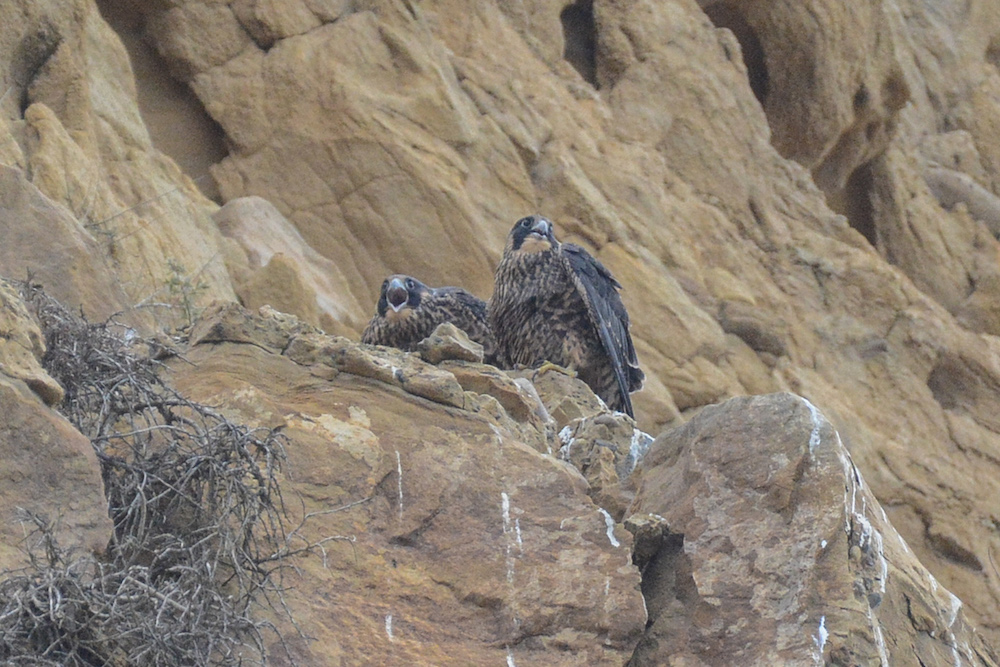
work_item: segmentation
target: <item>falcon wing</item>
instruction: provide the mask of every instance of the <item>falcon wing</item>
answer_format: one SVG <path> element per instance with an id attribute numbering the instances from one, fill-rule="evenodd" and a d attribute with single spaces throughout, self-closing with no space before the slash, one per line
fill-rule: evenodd
<path id="1" fill-rule="evenodd" d="M 485 321 L 486 317 L 486 303 L 463 288 L 455 287 L 439 287 L 434 290 L 435 294 L 440 295 L 446 295 L 450 298 L 454 299 L 456 303 L 469 310 L 472 315 L 477 319 Z"/>
<path id="2" fill-rule="evenodd" d="M 434 290 L 435 296 L 446 298 L 455 305 L 448 308 L 451 312 L 450 321 L 460 328 L 464 330 L 471 339 L 483 345 L 486 363 L 492 363 L 496 352 L 496 344 L 487 320 L 487 307 L 486 302 L 462 288 L 456 287 L 441 287 Z"/>
<path id="3" fill-rule="evenodd" d="M 629 331 L 629 317 L 618 293 L 621 286 L 601 263 L 581 247 L 569 242 L 560 246 L 570 268 L 573 281 L 583 297 L 592 323 L 597 331 L 615 375 L 626 414 L 634 416 L 629 393 L 642 387 L 644 375 L 639 368 L 632 340 Z"/>

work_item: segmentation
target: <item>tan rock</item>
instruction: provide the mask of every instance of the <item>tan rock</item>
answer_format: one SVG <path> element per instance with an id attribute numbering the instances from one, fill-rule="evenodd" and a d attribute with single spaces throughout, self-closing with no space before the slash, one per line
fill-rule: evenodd
<path id="1" fill-rule="evenodd" d="M 4 416 L 0 428 L 0 459 L 3 463 L 3 482 L 0 486 L 0 569 L 13 569 L 25 566 L 25 536 L 35 528 L 30 522 L 20 526 L 19 507 L 35 514 L 51 525 L 56 540 L 62 548 L 101 554 L 108 543 L 112 532 L 98 461 L 89 440 L 77 431 L 61 416 L 48 407 L 21 382 L 1 374 L 0 379 L 0 410 Z"/>
<path id="2" fill-rule="evenodd" d="M 452 360 L 440 363 L 438 367 L 451 373 L 466 391 L 492 396 L 502 407 L 504 411 L 518 421 L 533 422 L 540 431 L 551 418 L 547 405 L 540 396 L 535 386 L 530 383 L 524 385 L 508 373 L 489 366 L 463 361 Z"/>
<path id="3" fill-rule="evenodd" d="M 260 48 L 266 49 L 271 47 L 275 41 L 294 35 L 304 33 L 321 25 L 321 20 L 313 12 L 310 4 L 304 0 L 297 2 L 277 2 L 273 0 L 238 0 L 232 4 L 232 10 L 242 27 Z"/>
<path id="4" fill-rule="evenodd" d="M 556 429 L 560 430 L 573 420 L 607 412 L 607 407 L 582 380 L 555 368 L 540 371 L 531 369 L 511 372 L 511 376 L 528 380 L 536 391 L 547 412 L 555 422 Z"/>
<path id="5" fill-rule="evenodd" d="M 982 637 L 1000 642 L 1000 593 L 989 560 L 1000 548 L 996 526 L 1000 473 L 996 442 L 1000 352 L 995 341 L 998 244 L 966 201 L 946 209 L 927 183 L 928 164 L 954 170 L 997 196 L 1000 5 L 991 0 L 935 5 L 920 1 L 877 2 L 856 11 L 829 0 L 788 3 L 674 0 L 586 3 L 338 2 L 270 1 L 140 3 L 150 38 L 195 91 L 231 152 L 212 172 L 225 199 L 259 195 L 272 203 L 327 265 L 334 288 L 316 291 L 321 327 L 353 337 L 368 317 L 384 275 L 405 271 L 433 284 L 458 284 L 486 296 L 505 235 L 518 216 L 538 210 L 556 221 L 562 238 L 584 244 L 620 279 L 647 384 L 633 398 L 640 427 L 654 433 L 732 395 L 790 389 L 808 397 L 840 425 L 858 465 L 915 554 L 961 599 Z M 26 216 L 44 235 L 22 230 L 4 237 L 8 263 L 51 275 L 90 315 L 140 303 L 170 326 L 194 317 L 213 299 L 228 301 L 261 270 L 253 289 L 271 300 L 298 260 L 277 260 L 273 276 L 220 234 L 209 216 L 216 208 L 149 142 L 126 54 L 89 1 L 15 0 L 0 27 L 0 158 L 82 226 L 107 253 L 94 255 L 75 239 L 72 252 L 52 240 L 78 237 Z M 501 424 L 543 453 L 555 442 L 535 426 L 548 423 L 526 387 L 473 378 L 480 371 L 453 362 L 462 400 L 446 375 L 417 379 L 413 385 L 458 409 Z M 340 378 L 349 342 L 304 332 L 286 341 L 316 382 Z M 757 332 L 779 332 L 785 353 L 758 352 L 722 326 L 720 302 L 753 305 Z M 361 371 L 386 379 L 409 361 L 365 353 L 349 360 Z M 282 304 L 308 319 L 310 280 L 289 278 L 295 297 Z M 74 276 L 99 275 L 101 266 L 111 267 L 94 288 Z M 324 321 L 323 299 L 342 308 Z M 101 0 L 102 9 L 114 13 L 124 0 Z"/>
<path id="6" fill-rule="evenodd" d="M 450 359 L 479 363 L 483 362 L 483 354 L 482 345 L 469 339 L 466 333 L 449 322 L 445 322 L 437 326 L 430 336 L 419 343 L 417 350 L 421 358 L 432 364 L 438 364 L 442 361 Z"/>
<path id="7" fill-rule="evenodd" d="M 65 393 L 63 389 L 42 367 L 40 363 L 45 353 L 45 343 L 43 335 L 24 305 L 14 285 L 0 278 L 0 373 L 14 379 L 22 381 L 48 405 L 56 405 L 61 401 Z"/>
<path id="8" fill-rule="evenodd" d="M 265 306 L 271 307 L 278 311 L 293 314 L 305 321 L 316 326 L 321 326 L 321 319 L 314 292 L 302 281 L 298 265 L 290 258 L 281 253 L 275 253 L 261 269 L 248 276 L 245 282 L 238 286 L 236 290 L 242 304 L 249 309 L 255 309 Z"/>
<path id="9" fill-rule="evenodd" d="M 983 59 L 998 23 L 989 2 L 970 2 L 960 22 L 928 11 L 924 5 L 878 3 L 858 14 L 819 0 L 787 9 L 768 3 L 648 3 L 600 3 L 593 9 L 595 93 L 585 75 L 559 60 L 587 23 L 560 25 L 563 7 L 539 1 L 516 8 L 485 3 L 474 8 L 442 0 L 414 9 L 388 4 L 276 42 L 266 53 L 251 47 L 193 75 L 196 91 L 237 147 L 216 173 L 226 196 L 264 195 L 299 229 L 306 243 L 334 263 L 358 312 L 346 316 L 362 323 L 384 274 L 403 270 L 435 284 L 459 284 L 485 295 L 503 237 L 517 215 L 539 209 L 555 220 L 564 238 L 586 244 L 621 280 L 648 386 L 634 396 L 640 428 L 650 431 L 733 394 L 791 388 L 808 394 L 827 411 L 852 418 L 852 447 L 878 494 L 921 516 L 943 515 L 976 531 L 996 512 L 978 498 L 982 487 L 942 468 L 919 471 L 920 456 L 940 457 L 954 471 L 994 464 L 969 461 L 963 451 L 991 437 L 978 417 L 960 434 L 943 427 L 952 412 L 964 419 L 963 403 L 942 409 L 925 385 L 938 356 L 971 346 L 984 361 L 994 354 L 990 343 L 965 335 L 950 313 L 982 331 L 990 331 L 991 270 L 997 253 L 968 214 L 944 211 L 924 181 L 923 143 L 955 120 L 963 122 L 985 169 L 995 161 L 987 130 L 994 114 Z M 938 576 L 965 598 L 985 628 L 996 628 L 999 593 L 937 552 L 918 521 L 900 527 Z M 754 305 L 759 316 L 752 324 L 773 323 L 786 353 L 757 352 L 719 325 L 721 299 Z M 980 560 L 1000 539 L 987 529 L 975 551 Z M 192 50 L 186 65 L 195 71 L 205 59 Z M 301 3 L 288 2 L 288 21 L 300 15 Z M 758 102 L 763 66 L 770 87 Z M 974 106 L 963 101 L 978 88 Z"/>
<path id="10" fill-rule="evenodd" d="M 769 354 L 773 359 L 787 354 L 787 345 L 784 339 L 787 335 L 785 323 L 771 321 L 765 312 L 751 305 L 738 301 L 725 300 L 720 304 L 719 321 L 723 330 L 739 337 L 751 348 L 760 353 Z"/>
<path id="11" fill-rule="evenodd" d="M 471 140 L 477 115 L 459 88 L 441 47 L 369 12 L 359 12 L 304 34 L 278 41 L 256 64 L 247 62 L 248 55 L 228 61 L 223 70 L 209 74 L 218 82 L 198 84 L 207 108 L 219 110 L 219 123 L 240 138 L 247 120 L 244 106 L 218 97 L 233 77 L 260 70 L 258 87 L 270 147 L 260 152 L 232 155 L 214 171 L 228 200 L 252 193 L 262 194 L 295 224 L 310 246 L 333 262 L 347 281 L 338 295 L 324 294 L 323 298 L 352 298 L 355 303 L 373 304 L 384 275 L 403 272 L 433 284 L 461 284 L 475 293 L 488 291 L 491 264 L 481 242 L 491 240 L 491 254 L 498 255 L 504 232 L 484 226 L 462 186 L 469 170 L 462 157 L 448 142 L 463 145 Z M 431 246 L 453 258 L 447 263 L 432 261 L 413 249 Z M 319 66 L 308 81 L 296 72 L 304 61 Z M 269 177 L 281 173 L 284 183 L 277 189 Z M 386 106 L 389 99 L 400 100 L 402 107 Z M 256 148 L 257 138 L 247 137 L 246 143 Z M 404 174 L 386 179 L 377 174 Z"/>
<path id="12" fill-rule="evenodd" d="M 685 426 L 658 437 L 640 468 L 641 483 L 628 525 L 635 531 L 651 623 L 630 664 L 820 664 L 886 664 L 916 660 L 926 665 L 997 660 L 996 654 L 982 641 L 963 610 L 963 602 L 938 583 L 894 529 L 833 428 L 812 404 L 790 393 L 737 399 L 706 409 Z"/>
<path id="13" fill-rule="evenodd" d="M 26 551 L 37 547 L 24 541 L 37 527 L 22 509 L 49 525 L 58 544 L 64 549 L 102 553 L 111 537 L 111 527 L 98 461 L 90 442 L 49 406 L 62 401 L 64 390 L 40 365 L 45 351 L 44 338 L 13 285 L 0 279 L 0 411 L 4 416 L 0 424 L 0 459 L 3 463 L 3 482 L 0 486 L 0 569 L 24 567 Z"/>
<path id="14" fill-rule="evenodd" d="M 212 217 L 225 236 L 236 240 L 246 252 L 253 273 L 236 287 L 243 304 L 251 309 L 267 304 L 335 333 L 359 331 L 368 320 L 360 315 L 368 310 L 352 298 L 344 275 L 333 262 L 318 253 L 308 245 L 297 229 L 269 202 L 259 197 L 245 197 L 231 200 Z"/>
<path id="15" fill-rule="evenodd" d="M 101 317 L 119 310 L 142 306 L 128 316 L 137 324 L 154 327 L 148 308 L 156 308 L 156 320 L 177 323 L 189 318 L 191 306 L 200 307 L 213 299 L 235 299 L 219 251 L 219 237 L 208 216 L 216 206 L 203 197 L 188 177 L 152 146 L 136 102 L 136 89 L 125 49 L 92 3 L 74 0 L 59 7 L 19 0 L 12 9 L 22 20 L 8 21 L 0 30 L 0 52 L 8 54 L 1 66 L 11 84 L 3 93 L 6 110 L 18 108 L 17 120 L 0 128 L 18 143 L 29 180 L 57 206 L 63 206 L 82 229 L 75 235 L 91 235 L 97 246 L 86 261 L 102 265 L 103 281 L 117 288 L 97 290 L 108 295 L 82 303 L 90 314 Z M 46 285 L 59 297 L 70 291 L 47 281 Z M 124 304 L 114 303 L 122 292 L 126 296 Z"/>
<path id="16" fill-rule="evenodd" d="M 241 27 L 232 8 L 228 4 L 212 2 L 207 3 L 188 2 L 180 3 L 153 17 L 149 30 L 158 35 L 157 46 L 177 77 L 183 80 L 189 80 L 195 72 L 205 70 L 224 63 L 250 45 L 250 37 Z"/>
<path id="17" fill-rule="evenodd" d="M 0 275 L 21 279 L 31 277 L 32 281 L 42 284 L 47 292 L 68 306 L 82 309 L 86 316 L 95 320 L 101 320 L 126 307 L 128 298 L 114 280 L 104 260 L 100 245 L 81 224 L 29 182 L 19 170 L 0 166 L 0 235 L 5 240 L 0 246 Z"/>
<path id="18" fill-rule="evenodd" d="M 964 205 L 972 217 L 984 223 L 994 236 L 1000 235 L 1000 197 L 979 185 L 972 177 L 960 171 L 939 167 L 929 167 L 924 173 L 924 178 L 931 191 L 945 208 L 951 208 L 960 203 Z"/>
<path id="19" fill-rule="evenodd" d="M 271 348 L 270 325 L 247 315 L 243 332 L 261 331 L 241 342 L 201 342 L 185 353 L 186 362 L 171 364 L 171 376 L 182 391 L 252 425 L 280 426 L 287 439 L 288 465 L 283 486 L 289 509 L 305 523 L 293 534 L 293 546 L 325 541 L 322 554 L 296 559 L 296 568 L 285 573 L 284 583 L 310 595 L 285 596 L 307 640 L 283 625 L 296 657 L 311 664 L 359 663 L 414 664 L 623 664 L 645 620 L 637 570 L 631 564 L 629 534 L 604 516 L 586 497 L 586 483 L 573 468 L 525 443 L 507 417 L 497 421 L 484 412 L 425 400 L 405 378 L 421 369 L 449 376 L 408 353 L 350 343 L 332 361 L 341 371 L 329 381 Z M 296 338 L 299 359 L 308 346 L 323 347 L 323 337 L 308 334 Z M 369 369 L 398 363 L 384 378 Z M 274 657 L 281 663 L 282 649 L 273 645 Z M 298 336 L 293 326 L 285 335 Z"/>
<path id="20" fill-rule="evenodd" d="M 295 335 L 318 333 L 315 328 L 301 322 L 293 315 L 281 313 L 267 307 L 261 307 L 258 318 L 249 317 L 247 311 L 236 304 L 217 304 L 205 312 L 189 334 L 190 344 L 231 342 L 240 343 L 251 343 L 262 346 L 271 351 L 278 352 L 286 349 Z"/>
<path id="21" fill-rule="evenodd" d="M 572 463 L 586 478 L 590 487 L 590 495 L 596 504 L 606 510 L 614 519 L 621 521 L 634 497 L 634 487 L 626 482 L 648 449 L 652 438 L 636 428 L 633 420 L 621 413 L 605 413 L 572 421 L 560 431 L 560 457 Z"/>

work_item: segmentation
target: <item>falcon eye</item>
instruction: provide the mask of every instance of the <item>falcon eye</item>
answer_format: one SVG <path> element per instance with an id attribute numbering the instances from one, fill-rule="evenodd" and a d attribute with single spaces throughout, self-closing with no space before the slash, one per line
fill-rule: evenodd
<path id="1" fill-rule="evenodd" d="M 405 284 L 407 289 L 411 290 L 415 289 L 415 284 L 413 280 L 411 279 L 407 279 Z"/>
<path id="2" fill-rule="evenodd" d="M 524 218 L 520 221 L 520 225 L 525 228 L 529 228 L 530 227 L 532 223 L 532 219 L 530 218 Z"/>

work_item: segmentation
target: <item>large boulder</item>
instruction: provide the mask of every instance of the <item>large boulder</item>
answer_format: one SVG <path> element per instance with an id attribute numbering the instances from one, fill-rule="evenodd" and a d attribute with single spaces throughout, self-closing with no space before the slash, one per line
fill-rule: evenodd
<path id="1" fill-rule="evenodd" d="M 552 435 L 530 410 L 522 412 L 523 420 L 514 419 L 488 391 L 502 385 L 491 380 L 492 367 L 464 361 L 464 375 L 483 373 L 478 392 L 464 390 L 452 372 L 426 363 L 416 355 L 328 336 L 271 310 L 252 315 L 234 306 L 208 313 L 191 332 L 193 345 L 171 367 L 170 378 L 182 392 L 252 426 L 278 427 L 287 439 L 283 495 L 291 517 L 288 550 L 307 549 L 284 575 L 285 602 L 303 635 L 283 621 L 285 640 L 300 664 L 423 664 L 620 665 L 628 659 L 646 620 L 637 569 L 631 563 L 631 536 L 587 497 L 587 483 L 576 469 L 550 454 Z M 271 649 L 278 664 L 283 664 L 284 649 L 276 641 Z"/>
<path id="2" fill-rule="evenodd" d="M 13 285 L 0 279 L 0 416 L 0 459 L 3 479 L 0 485 L 0 570 L 21 568 L 27 563 L 27 553 L 39 554 L 45 539 L 38 529 L 44 529 L 69 554 L 85 555 L 103 552 L 111 536 L 111 527 L 97 457 L 89 441 L 50 406 L 62 400 L 63 390 L 39 365 L 46 349 L 44 339 Z"/>
<path id="3" fill-rule="evenodd" d="M 937 582 L 894 528 L 830 422 L 808 401 L 788 393 L 735 399 L 705 409 L 688 424 L 657 437 L 641 467 L 642 482 L 626 525 L 636 533 L 636 561 L 642 568 L 650 624 L 629 665 L 701 664 L 712 665 L 997 664 L 1000 655 L 985 643 L 966 613 L 962 601 Z"/>

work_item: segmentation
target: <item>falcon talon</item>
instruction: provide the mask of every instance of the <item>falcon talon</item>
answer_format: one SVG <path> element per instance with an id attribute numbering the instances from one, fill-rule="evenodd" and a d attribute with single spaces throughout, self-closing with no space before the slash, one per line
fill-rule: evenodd
<path id="1" fill-rule="evenodd" d="M 549 361 L 545 361 L 536 370 L 535 375 L 550 371 L 558 372 L 573 378 L 578 378 L 578 373 L 572 369 L 558 365 Z"/>

